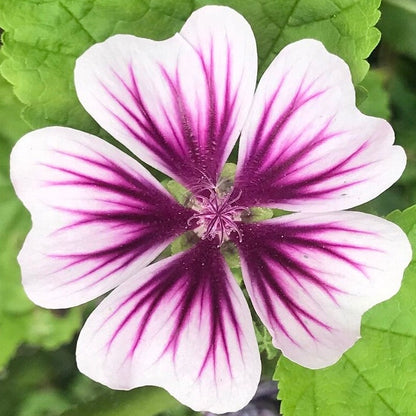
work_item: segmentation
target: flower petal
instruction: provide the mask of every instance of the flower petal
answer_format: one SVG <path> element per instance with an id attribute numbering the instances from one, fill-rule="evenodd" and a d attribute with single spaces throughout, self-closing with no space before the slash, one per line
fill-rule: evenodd
<path id="1" fill-rule="evenodd" d="M 242 224 L 243 240 L 239 247 L 244 281 L 257 313 L 272 335 L 274 345 L 282 350 L 285 356 L 301 365 L 311 368 L 321 368 L 335 363 L 347 349 L 353 345 L 360 335 L 360 323 L 362 314 L 376 304 L 393 296 L 399 289 L 403 273 L 411 258 L 411 248 L 406 236 L 398 226 L 383 219 L 371 215 L 355 212 L 340 212 L 324 214 L 293 214 L 258 223 Z"/>
<path id="2" fill-rule="evenodd" d="M 211 6 L 202 8 L 191 15 L 180 33 L 167 40 L 158 42 L 126 35 L 114 36 L 102 43 L 94 45 L 77 60 L 75 71 L 75 83 L 79 99 L 88 112 L 95 118 L 100 125 L 147 163 L 157 168 L 188 187 L 196 186 L 201 182 L 215 182 L 239 134 L 253 99 L 257 67 L 256 45 L 251 28 L 241 15 L 226 7 Z"/>
<path id="3" fill-rule="evenodd" d="M 260 360 L 249 309 L 241 292 L 219 251 L 212 243 L 206 240 L 199 243 L 191 249 L 148 267 L 113 291 L 98 307 L 89 318 L 81 332 L 77 347 L 77 359 L 79 370 L 89 377 L 114 389 L 131 389 L 138 386 L 155 385 L 163 387 L 181 402 L 196 410 L 206 410 L 218 413 L 237 410 L 244 406 L 255 393 L 260 374 Z"/>
<path id="4" fill-rule="evenodd" d="M 33 228 L 28 235 L 18 259 L 22 270 L 23 284 L 28 295 L 36 304 L 51 308 L 61 308 L 83 303 L 112 289 L 155 258 L 175 237 L 186 229 L 186 222 L 192 212 L 180 206 L 148 172 L 130 157 L 97 137 L 67 128 L 51 127 L 32 132 L 23 137 L 14 148 L 11 157 L 11 177 L 17 194 L 32 214 Z"/>
<path id="5" fill-rule="evenodd" d="M 371 200 L 394 183 L 404 170 L 406 157 L 401 147 L 393 146 L 394 134 L 390 125 L 384 120 L 364 115 L 356 109 L 354 91 L 348 66 L 340 58 L 327 52 L 320 42 L 308 39 L 293 43 L 282 50 L 262 77 L 258 87 L 250 117 L 242 133 L 237 171 L 236 187 L 244 192 L 239 203 L 248 206 L 253 205 L 275 207 L 290 211 L 315 212 L 326 212 L 350 208 Z"/>

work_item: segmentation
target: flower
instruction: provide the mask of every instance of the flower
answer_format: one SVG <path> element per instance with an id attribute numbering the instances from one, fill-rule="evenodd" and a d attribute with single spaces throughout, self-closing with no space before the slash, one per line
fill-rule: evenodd
<path id="1" fill-rule="evenodd" d="M 62 309 L 89 301 L 115 288 L 90 316 L 81 332 L 76 350 L 79 371 L 114 389 L 129 389 L 147 384 L 161 386 L 191 408 L 219 413 L 241 409 L 254 394 L 260 377 L 260 360 L 248 305 L 221 252 L 227 244 L 235 244 L 239 253 L 245 285 L 255 310 L 285 356 L 306 367 L 319 368 L 333 364 L 359 338 L 361 316 L 366 310 L 396 293 L 412 253 L 406 237 L 395 224 L 368 214 L 342 211 L 374 198 L 399 178 L 406 164 L 403 149 L 393 145 L 394 134 L 387 121 L 363 115 L 354 106 L 354 91 L 347 65 L 314 40 L 301 40 L 284 48 L 263 75 L 256 91 L 256 45 L 250 26 L 238 13 L 226 7 L 209 6 L 194 12 L 177 35 L 160 42 L 120 34 L 90 48 L 76 61 L 75 84 L 80 102 L 99 124 L 138 157 L 188 188 L 193 193 L 185 207 L 179 204 L 138 161 L 98 138 L 70 128 L 49 127 L 26 134 L 16 145 L 11 155 L 11 177 L 17 194 L 31 212 L 33 226 L 18 257 L 27 294 L 38 306 Z M 149 265 L 174 239 L 186 232 L 193 232 L 197 242 L 187 250 Z M 236 177 L 232 187 L 219 181 L 220 173 L 241 131 Z M 298 212 L 259 222 L 249 221 L 251 207 L 276 208 Z"/>

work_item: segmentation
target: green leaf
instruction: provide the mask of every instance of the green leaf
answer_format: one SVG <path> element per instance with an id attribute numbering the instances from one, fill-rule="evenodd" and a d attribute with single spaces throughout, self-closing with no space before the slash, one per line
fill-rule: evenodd
<path id="1" fill-rule="evenodd" d="M 416 123 L 415 115 L 416 107 L 416 78 L 414 68 L 414 62 L 405 60 L 399 60 L 395 62 L 397 72 L 393 77 L 390 83 L 390 93 L 392 97 L 392 102 L 395 114 L 394 125 L 397 139 L 397 143 L 401 145 L 405 148 L 408 161 L 405 171 L 399 182 L 406 187 L 405 191 L 410 201 L 415 201 L 416 197 L 416 143 L 415 139 Z"/>
<path id="2" fill-rule="evenodd" d="M 7 151 L 15 141 L 29 131 L 29 126 L 23 122 L 20 116 L 23 107 L 14 95 L 12 91 L 12 86 L 1 77 L 0 78 L 0 128 L 2 140 L 6 143 L 2 147 L 2 155 L 6 155 Z M 5 160 L 1 160 L 2 164 L 2 168 L 6 168 L 8 165 L 8 158 Z M 4 55 L 2 55 L 0 48 L 0 64 L 4 59 Z"/>
<path id="3" fill-rule="evenodd" d="M 359 106 L 368 98 L 368 91 L 365 87 L 361 85 L 357 85 L 355 89 L 356 101 L 356 105 Z"/>
<path id="4" fill-rule="evenodd" d="M 227 241 L 221 247 L 221 252 L 228 265 L 229 268 L 233 271 L 235 271 L 235 269 L 240 269 L 241 262 L 240 259 L 239 253 L 235 245 Z M 237 280 L 240 284 L 239 276 L 241 272 L 238 272 L 237 276 Z"/>
<path id="5" fill-rule="evenodd" d="M 386 119 L 390 118 L 391 114 L 389 106 L 389 95 L 384 86 L 385 78 L 385 73 L 380 70 L 370 70 L 360 86 L 365 88 L 368 93 L 367 98 L 359 105 L 359 109 L 365 114 Z"/>
<path id="6" fill-rule="evenodd" d="M 44 351 L 31 348 L 22 348 L 21 354 L 9 363 L 7 370 L 0 373 L 0 415 L 5 416 L 52 416 L 56 416 L 74 404 L 72 391 L 63 391 L 63 387 L 70 381 L 74 363 L 73 352 L 61 350 L 57 351 Z M 66 407 L 58 405 L 57 400 L 64 404 L 57 396 L 64 398 L 68 403 Z M 90 381 L 89 387 L 83 389 L 92 393 L 91 387 L 99 385 Z M 77 379 L 83 377 L 77 373 Z M 39 397 L 38 401 L 35 396 Z"/>
<path id="7" fill-rule="evenodd" d="M 268 360 L 271 360 L 275 358 L 280 355 L 280 351 L 272 344 L 272 337 L 268 331 L 261 322 L 254 322 L 254 328 L 257 341 L 259 348 L 260 353 L 265 353 Z"/>
<path id="8" fill-rule="evenodd" d="M 28 127 L 19 117 L 22 105 L 13 95 L 12 87 L 0 76 L 0 146 L 2 150 L 0 156 L 0 240 L 2 244 L 0 252 L 0 369 L 6 364 L 13 355 L 20 344 L 25 342 L 47 348 L 55 348 L 62 344 L 71 340 L 81 321 L 81 309 L 74 309 L 64 314 L 45 310 L 37 307 L 28 299 L 23 290 L 20 277 L 20 272 L 16 259 L 18 253 L 30 226 L 29 215 L 15 195 L 9 179 L 9 155 L 13 143 L 23 134 L 27 132 Z"/>
<path id="9" fill-rule="evenodd" d="M 404 211 L 396 210 L 390 213 L 387 217 L 388 220 L 394 222 L 402 228 L 405 233 L 409 235 L 416 223 L 416 205 L 412 206 Z M 416 254 L 415 246 L 416 244 L 416 240 L 413 238 L 409 238 L 413 249 L 413 253 Z"/>
<path id="10" fill-rule="evenodd" d="M 224 0 L 220 1 L 186 0 L 178 2 L 174 0 L 126 0 L 122 2 L 111 0 L 3 0 L 0 4 L 0 26 L 5 29 L 3 52 L 7 57 L 0 69 L 4 77 L 14 85 L 16 95 L 24 105 L 23 117 L 32 127 L 42 127 L 48 125 L 61 125 L 74 127 L 95 134 L 100 132 L 99 128 L 78 103 L 73 82 L 73 71 L 76 58 L 91 45 L 117 33 L 129 33 L 139 36 L 157 39 L 167 38 L 180 29 L 184 22 L 193 10 L 207 4 L 224 4 L 234 8 L 245 16 L 252 26 L 257 40 L 259 57 L 259 68 L 261 74 L 280 50 L 289 43 L 304 38 L 315 38 L 321 40 L 331 52 L 338 54 L 349 64 L 356 84 L 363 79 L 369 67 L 365 60 L 379 41 L 380 34 L 374 26 L 379 17 L 378 8 L 381 0 L 274 0 Z"/>
<path id="11" fill-rule="evenodd" d="M 416 0 L 383 0 L 381 9 L 382 13 L 382 18 L 379 23 L 379 26 L 383 34 L 383 41 L 386 41 L 391 47 L 397 51 L 405 54 L 412 58 L 416 59 L 416 45 L 415 41 L 416 35 Z"/>
<path id="12" fill-rule="evenodd" d="M 57 415 L 68 409 L 70 405 L 68 401 L 63 394 L 53 390 L 46 390 L 44 391 L 38 391 L 26 397 L 16 416 L 48 416 Z"/>
<path id="13" fill-rule="evenodd" d="M 279 361 L 274 377 L 279 380 L 279 396 L 282 400 L 282 408 L 284 416 L 303 416 L 307 415 L 322 416 L 332 415 L 337 416 L 365 415 L 384 416 L 410 416 L 416 414 L 416 385 L 415 381 L 416 367 L 416 305 L 415 301 L 416 285 L 416 263 L 414 259 L 406 271 L 401 290 L 393 298 L 374 307 L 364 315 L 362 323 L 362 338 L 349 350 L 344 355 L 338 363 L 328 368 L 314 371 L 301 367 L 282 357 Z M 398 224 L 407 234 L 412 244 L 413 252 L 416 253 L 416 205 L 402 212 L 396 211 L 389 215 L 388 219 Z"/>
<path id="14" fill-rule="evenodd" d="M 177 408 L 181 406 L 177 401 L 164 390 L 156 387 L 143 387 L 127 392 L 111 391 L 87 403 L 70 410 L 63 413 L 62 416 L 153 416 L 165 410 L 169 410 Z"/>

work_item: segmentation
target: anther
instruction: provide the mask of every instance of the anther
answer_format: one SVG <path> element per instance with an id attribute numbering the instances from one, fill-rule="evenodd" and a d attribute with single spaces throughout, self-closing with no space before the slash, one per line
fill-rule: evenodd
<path id="1" fill-rule="evenodd" d="M 227 240 L 232 232 L 236 233 L 240 242 L 242 241 L 242 234 L 236 222 L 240 220 L 242 211 L 249 211 L 246 207 L 235 205 L 242 193 L 240 192 L 232 197 L 232 191 L 224 195 L 220 194 L 217 189 L 211 187 L 205 188 L 201 194 L 194 196 L 192 201 L 193 205 L 193 209 L 197 212 L 188 219 L 188 225 L 191 225 L 195 220 L 197 227 L 194 231 L 203 239 L 207 239 L 212 240 L 218 237 L 220 246 Z"/>

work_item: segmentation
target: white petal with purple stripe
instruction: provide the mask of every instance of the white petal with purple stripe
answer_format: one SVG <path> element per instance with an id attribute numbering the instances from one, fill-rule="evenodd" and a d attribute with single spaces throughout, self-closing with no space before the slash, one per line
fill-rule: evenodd
<path id="1" fill-rule="evenodd" d="M 371 215 L 355 212 L 340 212 L 324 214 L 292 214 L 263 222 L 241 225 L 243 240 L 239 245 L 244 281 L 256 311 L 272 335 L 274 345 L 282 350 L 285 356 L 302 365 L 311 368 L 321 368 L 335 363 L 347 349 L 351 347 L 359 337 L 361 317 L 364 312 L 376 304 L 393 296 L 399 290 L 404 270 L 411 260 L 411 249 L 407 237 L 398 226 L 385 220 Z"/>
<path id="2" fill-rule="evenodd" d="M 95 118 L 100 125 L 147 163 L 159 169 L 188 187 L 196 186 L 206 182 L 215 183 L 246 119 L 254 94 L 257 66 L 256 44 L 250 26 L 237 12 L 225 7 L 210 6 L 194 12 L 185 24 L 181 32 L 169 39 L 159 42 L 127 35 L 117 35 L 100 44 L 94 45 L 77 60 L 75 72 L 75 83 L 79 99 L 88 112 Z"/>
<path id="3" fill-rule="evenodd" d="M 185 230 L 192 211 L 180 206 L 142 166 L 124 153 L 95 136 L 67 128 L 51 127 L 29 133 L 19 141 L 13 150 L 11 158 L 11 177 L 17 194 L 32 214 L 33 227 L 26 240 L 19 256 L 24 288 L 34 302 L 44 307 L 61 308 L 80 304 L 96 297 L 115 287 L 153 260 L 174 238 Z"/>
<path id="4" fill-rule="evenodd" d="M 318 41 L 307 39 L 290 44 L 281 51 L 267 70 L 260 81 L 248 122 L 242 132 L 237 170 L 236 187 L 243 192 L 240 202 L 244 205 L 270 206 L 290 211 L 313 212 L 326 212 L 350 208 L 371 200 L 393 184 L 401 176 L 407 159 L 401 146 L 393 146 L 394 134 L 390 125 L 384 120 L 363 115 L 355 107 L 354 89 L 348 67 L 340 58 L 327 52 L 323 45 Z"/>
<path id="5" fill-rule="evenodd" d="M 215 244 L 207 241 L 202 241 L 193 248 L 150 266 L 112 292 L 90 316 L 81 332 L 77 348 L 77 360 L 80 370 L 93 379 L 115 389 L 129 389 L 144 385 L 157 385 L 163 387 L 179 400 L 195 410 L 207 410 L 217 413 L 238 410 L 248 403 L 256 390 L 260 375 L 260 360 L 249 309 L 244 297 Z"/>

